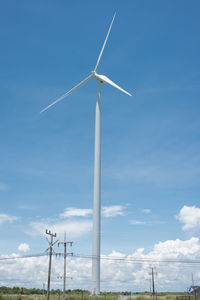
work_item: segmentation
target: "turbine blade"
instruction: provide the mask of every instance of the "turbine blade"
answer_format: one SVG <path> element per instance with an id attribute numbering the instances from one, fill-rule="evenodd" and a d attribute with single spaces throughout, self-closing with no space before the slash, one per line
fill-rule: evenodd
<path id="1" fill-rule="evenodd" d="M 95 74 L 95 77 L 101 81 L 102 81 L 109 84 L 118 89 L 126 94 L 130 96 L 132 96 L 131 94 L 120 87 L 112 81 L 107 77 L 105 75 Z"/>
<path id="2" fill-rule="evenodd" d="M 40 113 L 42 113 L 58 102 L 62 100 L 62 99 L 66 97 L 73 92 L 88 82 L 94 75 L 92 75 L 94 74 L 90 75 L 85 79 L 82 81 L 77 85 L 70 90 L 62 96 L 46 107 L 42 110 L 41 111 Z"/>
<path id="3" fill-rule="evenodd" d="M 97 61 L 94 71 L 96 72 L 98 68 L 102 55 L 106 44 L 111 30 L 111 28 L 113 24 L 116 14 L 116 12 L 114 15 L 111 23 L 107 34 L 102 48 Z"/>

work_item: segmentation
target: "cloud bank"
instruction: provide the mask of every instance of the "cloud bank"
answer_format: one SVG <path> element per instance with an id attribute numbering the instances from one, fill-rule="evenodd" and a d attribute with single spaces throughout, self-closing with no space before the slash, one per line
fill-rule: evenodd
<path id="1" fill-rule="evenodd" d="M 132 254 L 126 255 L 115 250 L 108 254 L 106 259 L 101 259 L 101 290 L 123 291 L 127 290 L 136 291 L 142 291 L 149 290 L 150 268 L 154 267 L 157 273 L 155 280 L 155 287 L 157 291 L 185 291 L 189 284 L 188 276 L 192 271 L 197 282 L 200 280 L 199 266 L 194 264 L 185 264 L 181 262 L 172 263 L 168 262 L 157 262 L 160 260 L 178 260 L 182 261 L 188 259 L 199 260 L 200 246 L 200 240 L 194 237 L 184 241 L 179 239 L 160 242 L 155 244 L 151 251 L 147 251 L 143 248 L 136 249 Z M 0 273 L 5 275 L 1 280 L 1 284 L 11 286 L 16 285 L 30 287 L 41 287 L 41 283 L 46 282 L 48 269 L 48 257 L 33 257 L 24 259 L 8 260 L 1 261 L 0 268 Z M 74 277 L 72 281 L 67 280 L 67 287 L 74 288 L 91 289 L 91 258 L 77 257 L 75 252 L 75 257 L 67 258 L 67 271 L 70 277 Z M 62 288 L 62 281 L 57 278 L 63 271 L 63 258 L 53 257 L 52 268 L 52 275 L 51 288 Z M 16 257 L 16 254 L 12 254 L 11 257 Z"/>

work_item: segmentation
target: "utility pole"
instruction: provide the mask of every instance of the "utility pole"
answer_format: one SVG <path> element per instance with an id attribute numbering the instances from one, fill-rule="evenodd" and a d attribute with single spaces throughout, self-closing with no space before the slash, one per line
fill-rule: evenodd
<path id="1" fill-rule="evenodd" d="M 46 229 L 46 234 L 50 235 L 51 236 L 51 240 L 49 242 L 48 238 L 46 238 L 49 244 L 49 248 L 45 250 L 48 251 L 49 249 L 49 263 L 48 274 L 47 291 L 47 300 L 49 300 L 50 292 L 50 286 L 51 270 L 52 256 L 53 250 L 54 252 L 53 248 L 53 245 L 57 243 L 58 241 L 57 239 L 54 243 L 53 240 L 53 238 L 56 237 L 56 233 L 54 234 L 49 230 Z"/>
<path id="2" fill-rule="evenodd" d="M 192 282 L 192 286 L 194 286 L 194 280 L 193 273 L 191 273 Z"/>
<path id="3" fill-rule="evenodd" d="M 151 277 L 150 280 L 150 295 L 152 291 L 151 290 L 152 283 L 151 282 Z"/>
<path id="4" fill-rule="evenodd" d="M 154 270 L 152 267 L 152 273 L 151 271 L 152 279 L 152 296 L 154 299 L 155 295 L 155 290 L 154 277 Z"/>
<path id="5" fill-rule="evenodd" d="M 45 293 L 45 283 L 43 283 L 43 296 Z"/>
<path id="6" fill-rule="evenodd" d="M 72 280 L 73 278 L 69 276 L 66 276 L 66 279 L 68 279 Z M 65 277 L 61 276 L 57 276 L 58 279 L 63 279 Z M 68 297 L 69 299 L 69 294 Z"/>
<path id="7" fill-rule="evenodd" d="M 64 235 L 64 242 L 59 242 L 58 244 L 58 248 L 60 244 L 64 246 L 64 266 L 63 281 L 63 300 L 65 300 L 66 284 L 66 256 L 69 255 L 73 255 L 72 251 L 71 253 L 67 253 L 67 245 L 68 243 L 71 247 L 73 243 L 74 242 L 67 242 L 66 239 L 66 232 Z M 60 254 L 59 252 L 58 254 Z"/>

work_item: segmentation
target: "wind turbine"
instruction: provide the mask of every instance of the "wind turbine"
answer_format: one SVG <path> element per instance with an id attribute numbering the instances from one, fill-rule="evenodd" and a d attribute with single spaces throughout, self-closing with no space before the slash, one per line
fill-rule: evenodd
<path id="1" fill-rule="evenodd" d="M 101 84 L 107 83 L 112 86 L 118 89 L 127 95 L 131 96 L 132 95 L 120 87 L 104 75 L 97 74 L 98 67 L 111 30 L 115 18 L 116 12 L 114 15 L 108 31 L 97 61 L 94 71 L 92 71 L 90 75 L 62 96 L 46 107 L 41 112 L 45 111 L 58 102 L 69 95 L 73 92 L 87 83 L 92 78 L 96 79 L 97 85 L 96 109 L 95 126 L 95 140 L 94 163 L 94 187 L 93 210 L 93 238 L 92 261 L 92 295 L 100 295 L 100 232 L 101 210 L 101 189 L 100 185 L 101 181 L 101 138 L 100 134 L 101 130 L 101 95 L 100 90 Z"/>

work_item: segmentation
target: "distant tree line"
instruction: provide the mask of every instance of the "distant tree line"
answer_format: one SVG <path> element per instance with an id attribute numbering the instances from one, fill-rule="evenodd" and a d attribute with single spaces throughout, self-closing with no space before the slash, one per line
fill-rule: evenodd
<path id="1" fill-rule="evenodd" d="M 13 294 L 28 295 L 41 295 L 45 293 L 46 293 L 46 291 L 42 289 L 37 288 L 33 288 L 15 287 L 11 287 L 1 286 L 0 289 L 0 294 L 15 295 Z M 81 294 L 83 293 L 89 295 L 89 291 L 85 290 L 77 289 L 75 290 L 67 290 L 66 293 L 72 293 Z M 50 292 L 51 295 L 57 295 L 63 292 L 59 289 L 52 289 Z"/>
<path id="2" fill-rule="evenodd" d="M 0 288 L 0 293 L 3 294 L 10 294 L 8 295 L 17 294 L 23 294 L 27 295 L 36 294 L 43 294 L 43 290 L 41 289 L 32 288 L 28 289 L 23 287 L 9 287 L 3 286 L 1 287 Z"/>

